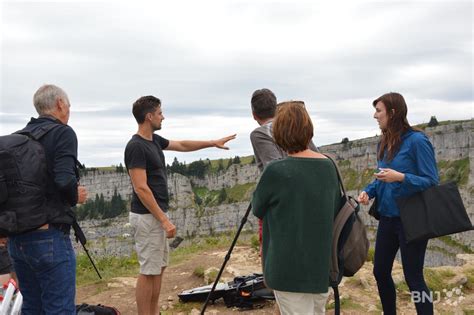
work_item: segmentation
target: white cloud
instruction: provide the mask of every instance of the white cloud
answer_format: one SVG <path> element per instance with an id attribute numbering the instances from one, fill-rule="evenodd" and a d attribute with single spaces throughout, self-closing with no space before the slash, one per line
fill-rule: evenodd
<path id="1" fill-rule="evenodd" d="M 107 165 L 121 163 L 124 146 L 137 126 L 131 114 L 131 104 L 142 95 L 156 95 L 162 100 L 166 119 L 161 134 L 171 139 L 207 139 L 232 133 L 238 134 L 229 151 L 207 149 L 200 152 L 181 154 L 167 153 L 167 157 L 178 156 L 180 160 L 226 157 L 253 153 L 247 136 L 256 125 L 250 114 L 250 96 L 255 89 L 266 87 L 273 89 L 280 100 L 304 99 L 315 123 L 315 141 L 318 145 L 338 142 L 344 137 L 354 138 L 375 135 L 377 127 L 372 118 L 371 100 L 389 91 L 399 91 L 408 101 L 410 123 L 426 122 L 432 114 L 440 120 L 472 118 L 472 1 L 344 1 L 328 2 L 302 1 L 178 1 L 118 1 L 27 1 L 7 1 L 0 4 L 1 29 L 0 72 L 0 132 L 4 134 L 21 128 L 35 112 L 32 103 L 32 94 L 43 83 L 54 83 L 66 89 L 72 104 L 71 124 L 79 136 L 80 158 L 88 165 Z"/>

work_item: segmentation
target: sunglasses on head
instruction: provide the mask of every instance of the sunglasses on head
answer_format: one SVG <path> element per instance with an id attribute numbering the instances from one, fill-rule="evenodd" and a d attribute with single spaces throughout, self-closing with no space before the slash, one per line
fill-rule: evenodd
<path id="1" fill-rule="evenodd" d="M 304 101 L 284 101 L 286 102 L 282 102 L 278 104 L 277 103 L 277 107 L 282 107 L 289 104 L 295 104 L 303 107 L 304 108 L 305 108 L 305 104 Z"/>

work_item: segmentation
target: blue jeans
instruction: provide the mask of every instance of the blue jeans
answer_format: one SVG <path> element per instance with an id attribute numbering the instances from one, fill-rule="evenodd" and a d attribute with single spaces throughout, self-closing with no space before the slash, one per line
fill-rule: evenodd
<path id="1" fill-rule="evenodd" d="M 423 272 L 424 259 L 428 240 L 406 243 L 402 224 L 399 217 L 386 217 L 382 216 L 380 219 L 376 239 L 374 261 L 374 273 L 383 309 L 385 315 L 389 315 L 396 314 L 396 289 L 391 275 L 393 263 L 398 249 L 400 249 L 403 270 L 406 282 L 411 292 L 416 292 L 418 296 L 431 296 L 424 279 Z M 414 299 L 417 314 L 428 315 L 433 314 L 433 305 L 431 299 Z"/>
<path id="2" fill-rule="evenodd" d="M 75 315 L 75 283 L 76 261 L 75 254 L 69 236 L 50 225 L 49 229 L 35 231 L 9 238 L 9 250 L 14 264 L 23 298 L 22 315 L 50 315 L 57 314 L 65 315 L 69 314 Z"/>

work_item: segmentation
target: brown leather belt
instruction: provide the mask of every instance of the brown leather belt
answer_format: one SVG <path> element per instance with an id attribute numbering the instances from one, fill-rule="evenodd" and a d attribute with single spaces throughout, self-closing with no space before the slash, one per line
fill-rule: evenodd
<path id="1" fill-rule="evenodd" d="M 38 230 L 45 230 L 49 229 L 49 224 L 46 224 L 38 228 Z"/>

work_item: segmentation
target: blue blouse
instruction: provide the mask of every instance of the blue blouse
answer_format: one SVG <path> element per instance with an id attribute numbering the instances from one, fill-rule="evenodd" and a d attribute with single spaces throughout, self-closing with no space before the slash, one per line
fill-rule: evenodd
<path id="1" fill-rule="evenodd" d="M 400 197 L 407 197 L 417 192 L 425 190 L 430 187 L 438 184 L 439 180 L 437 167 L 435 159 L 434 149 L 428 138 L 424 133 L 410 130 L 402 134 L 402 142 L 399 150 L 391 161 L 382 160 L 378 160 L 378 168 L 389 168 L 405 174 L 405 179 L 401 182 L 396 182 L 388 183 L 380 181 L 376 179 L 363 190 L 368 194 L 370 199 L 377 197 L 378 210 L 382 216 L 395 217 L 400 216 L 400 211 L 395 200 Z"/>

